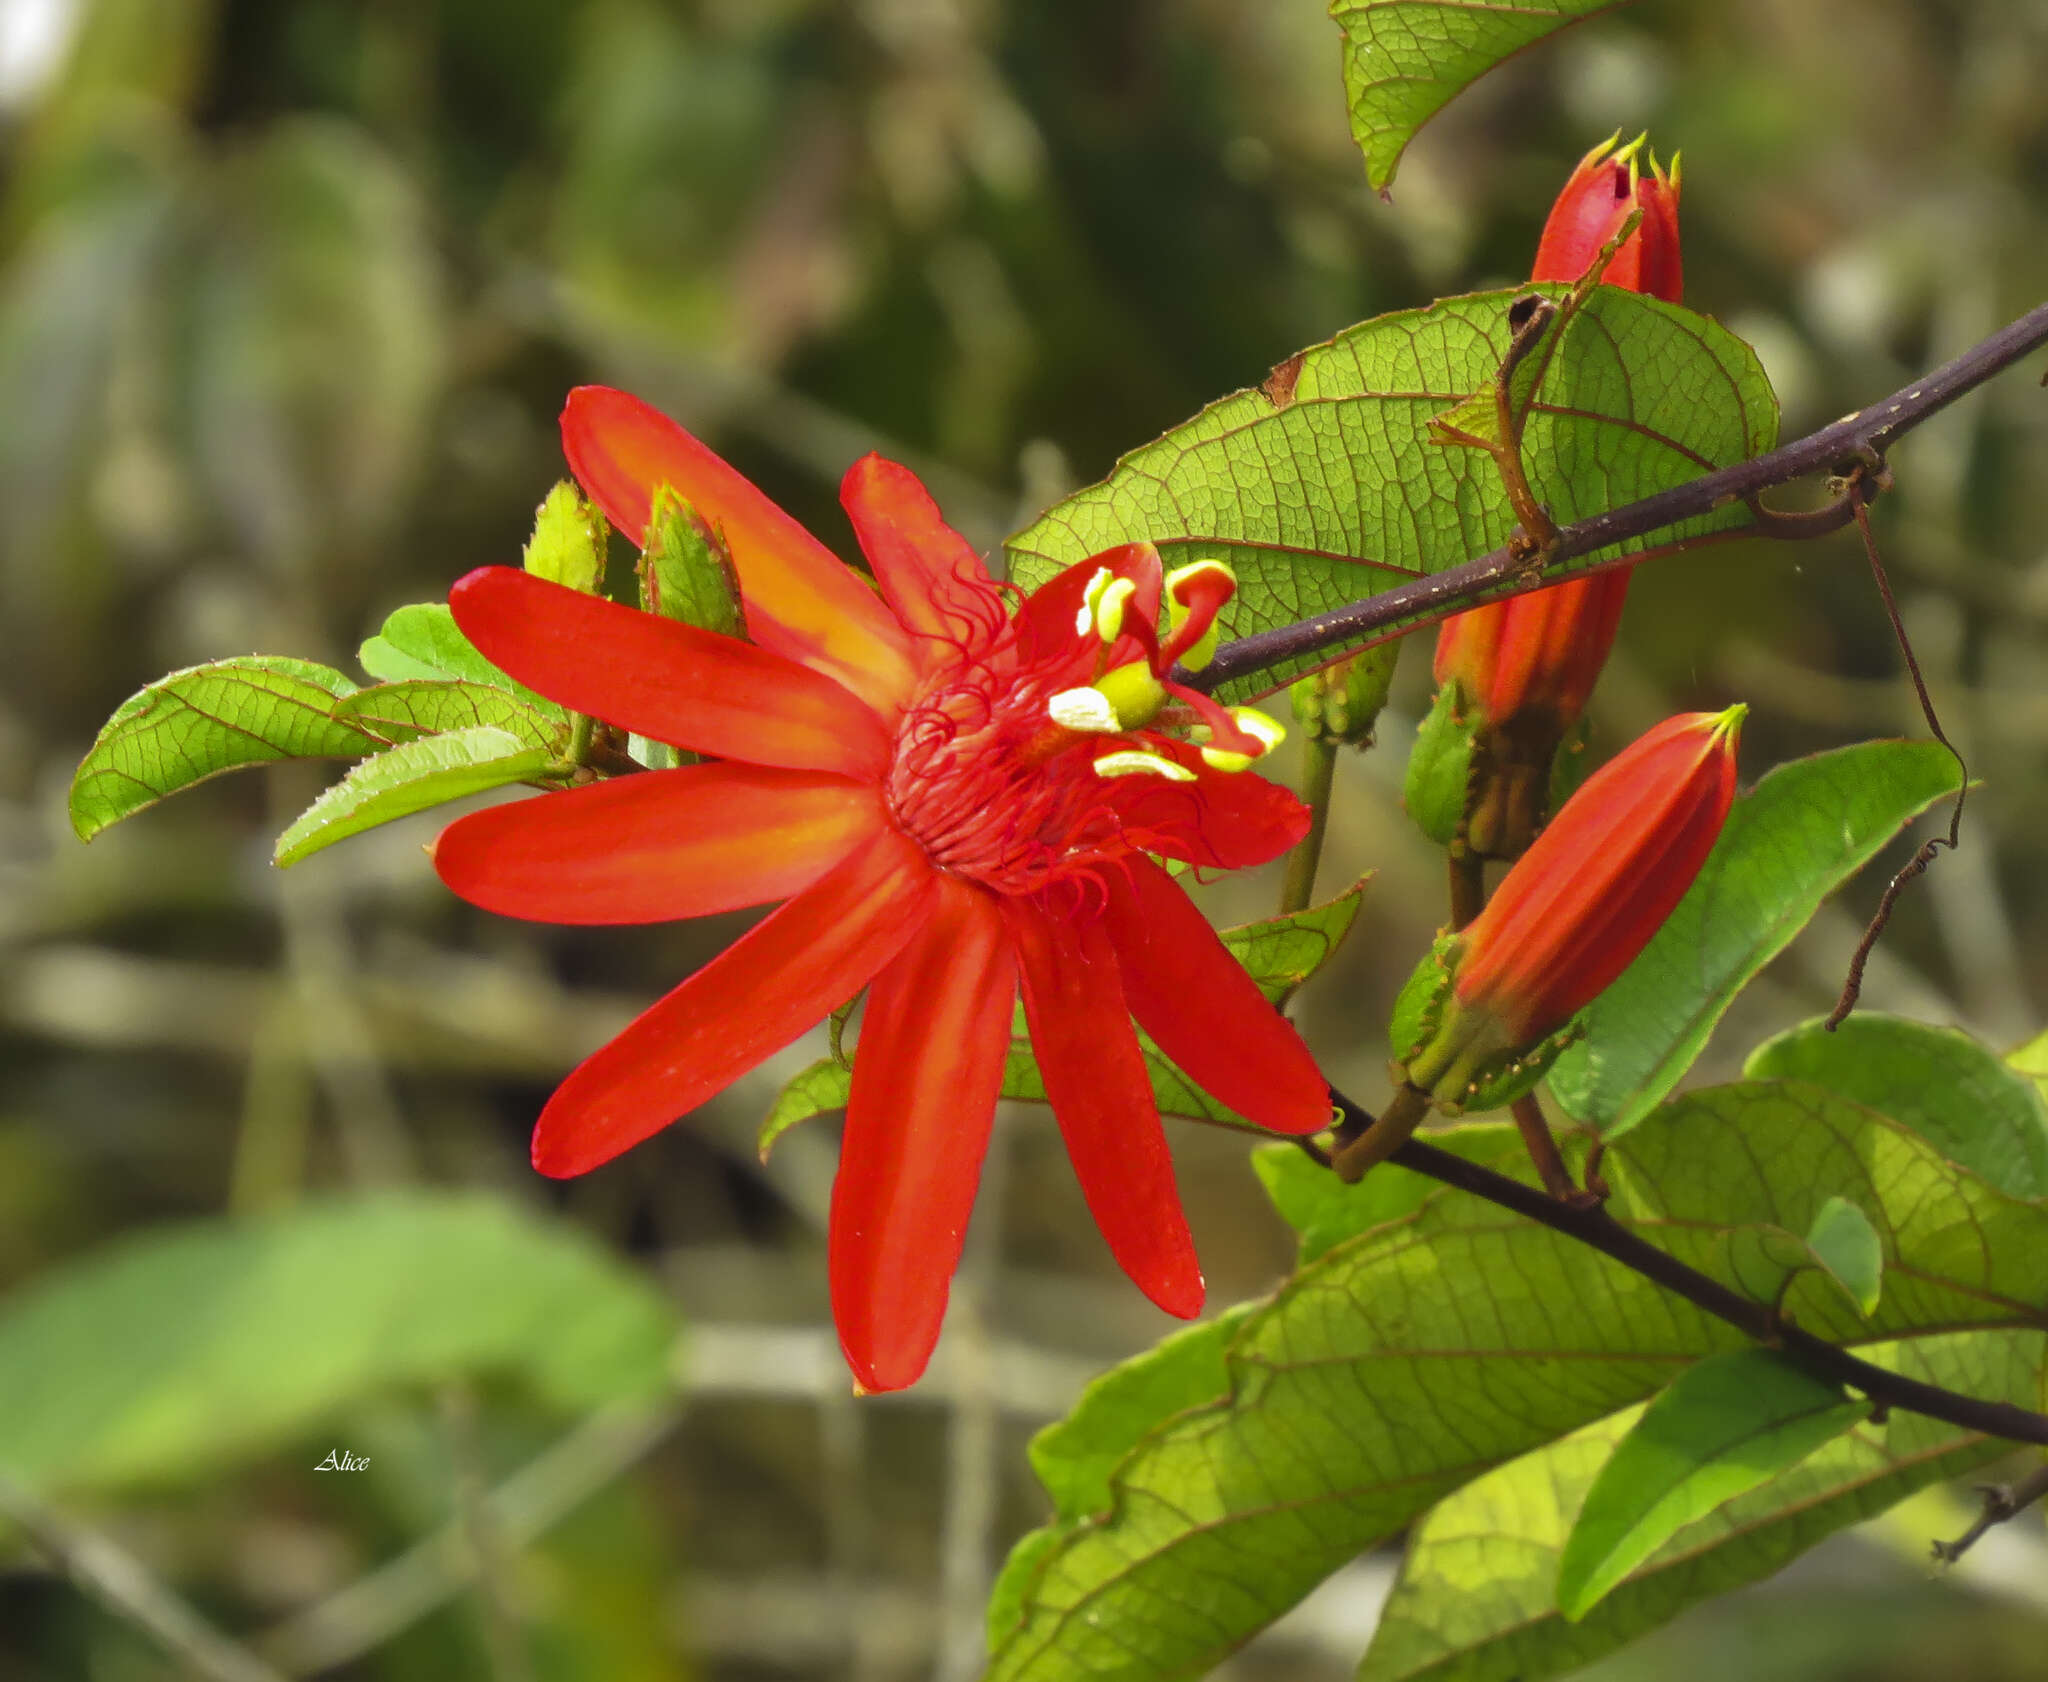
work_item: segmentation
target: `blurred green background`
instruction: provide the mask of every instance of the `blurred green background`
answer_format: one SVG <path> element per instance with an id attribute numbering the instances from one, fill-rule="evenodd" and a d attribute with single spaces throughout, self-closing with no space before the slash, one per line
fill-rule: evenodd
<path id="1" fill-rule="evenodd" d="M 493 921 L 442 892 L 418 850 L 434 821 L 400 823 L 278 875 L 268 843 L 320 786 L 303 768 L 223 779 L 79 847 L 62 815 L 69 773 L 110 710 L 167 669 L 256 650 L 345 664 L 384 612 L 516 550 L 560 463 L 552 420 L 571 383 L 621 384 L 677 414 L 842 551 L 837 475 L 870 446 L 912 463 L 981 546 L 1206 402 L 1357 319 L 1524 273 L 1548 202 L 1581 151 L 1617 127 L 1683 151 L 1687 298 L 1757 344 L 1797 434 L 1880 395 L 2048 296 L 2048 15 L 2040 0 L 1650 0 L 1527 53 L 1456 103 L 1412 148 L 1389 203 L 1370 195 L 1343 120 L 1337 30 L 1308 0 L 0 0 L 0 1468 L 19 1529 L 0 1528 L 0 1680 L 126 1682 L 180 1673 L 151 1639 L 47 1566 L 50 1547 L 109 1540 L 281 1673 L 366 1679 L 974 1676 L 987 1574 L 1043 1509 L 1022 1446 L 1093 1371 L 1167 1329 L 1106 1260 L 1043 1111 L 1005 1117 L 939 1363 L 907 1398 L 854 1404 L 828 1328 L 821 1237 L 834 1148 L 819 1124 L 757 1164 L 752 1130 L 808 1040 L 621 1162 L 566 1186 L 530 1174 L 525 1133 L 559 1074 L 742 925 L 593 933 Z M 1909 896 L 1872 971 L 1867 1002 L 1969 1027 L 2001 1047 L 2038 1028 L 2047 978 L 2048 396 L 2016 372 L 1902 444 L 1878 524 L 1928 678 L 1978 777 L 1964 845 Z M 1733 545 L 1643 570 L 1594 718 L 1602 752 L 1676 706 L 1752 702 L 1745 771 L 1827 744 L 1921 728 L 1858 549 L 1847 537 L 1796 550 Z M 1938 1578 L 1918 1558 L 1965 1510 L 1953 1495 L 1849 1537 L 1600 1668 L 1603 1677 L 2048 1677 L 2048 1545 L 2037 1513 Z M 1340 1085 L 1377 1090 L 1385 1004 L 1438 918 L 1440 865 L 1398 809 L 1399 771 L 1428 674 L 1412 649 L 1376 753 L 1343 764 L 1325 886 L 1377 870 L 1359 933 L 1299 1009 Z M 1234 1138 L 1177 1135 L 1185 1193 L 1217 1307 L 1267 1288 L 1290 1253 Z M 1230 1663 L 1241 1677 L 1349 1675 L 1393 1565 L 1369 1558 Z M 1702 1074 L 1830 1000 L 1877 881 L 1824 917 L 1736 1008 Z M 1250 876 L 1210 891 L 1220 921 L 1266 912 L 1275 882 Z M 365 1473 L 315 1472 L 330 1449 L 370 1459 Z"/>

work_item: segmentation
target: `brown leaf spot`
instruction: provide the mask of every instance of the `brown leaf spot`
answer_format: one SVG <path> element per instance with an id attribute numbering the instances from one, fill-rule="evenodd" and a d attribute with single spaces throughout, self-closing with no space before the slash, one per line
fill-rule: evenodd
<path id="1" fill-rule="evenodd" d="M 1259 388 L 1277 410 L 1286 408 L 1293 402 L 1295 389 L 1306 353 L 1298 352 L 1275 366 Z"/>

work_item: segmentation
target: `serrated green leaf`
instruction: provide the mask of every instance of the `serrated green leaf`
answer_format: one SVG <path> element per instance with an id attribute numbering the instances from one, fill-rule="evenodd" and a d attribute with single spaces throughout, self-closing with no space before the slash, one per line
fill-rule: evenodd
<path id="1" fill-rule="evenodd" d="M 990 1669 L 991 1682 L 1125 1682 L 1198 1675 L 1347 1560 L 1409 1525 L 1436 1501 L 1484 1471 L 1653 1394 L 1697 1359 L 1747 1345 L 1731 1328 L 1576 1242 L 1464 1196 L 1432 1197 L 1403 1222 L 1338 1244 L 1248 1315 L 1225 1356 L 1231 1394 L 1146 1434 L 1112 1473 L 1110 1507 L 1027 1540 L 1025 1582 Z M 2048 1208 L 2006 1196 L 1942 1157 L 1910 1130 L 1813 1086 L 1748 1082 L 1675 1100 L 1604 1155 L 1615 1217 L 1729 1287 L 1784 1306 L 1803 1327 L 1837 1341 L 1891 1340 L 1964 1330 L 2037 1329 L 2048 1282 Z M 1883 1301 L 1868 1322 L 1813 1268 L 1793 1278 L 1755 1278 L 1759 1233 L 1799 1241 L 1827 1195 L 1850 1193 L 1869 1211 L 1895 1267 Z"/>
<path id="2" fill-rule="evenodd" d="M 181 1482 L 270 1451 L 355 1399 L 390 1386 L 427 1384 L 466 1374 L 516 1373 L 549 1404 L 570 1411 L 661 1393 L 677 1322 L 658 1292 L 572 1228 L 526 1215 L 485 1195 L 403 1191 L 311 1204 L 261 1219 L 214 1219 L 152 1229 L 54 1270 L 0 1304 L 0 1370 L 36 1378 L 0 1387 L 0 1466 L 42 1489 L 95 1489 L 142 1481 Z"/>
<path id="3" fill-rule="evenodd" d="M 1298 1265 L 1307 1265 L 1341 1242 L 1414 1213 L 1428 1198 L 1444 1194 L 1445 1188 L 1423 1176 L 1407 1172 L 1373 1173 L 1350 1185 L 1291 1143 L 1257 1146 L 1251 1162 L 1274 1208 L 1299 1237 Z M 1509 1123 L 1481 1122 L 1434 1130 L 1427 1134 L 1428 1143 L 1477 1163 L 1498 1167 L 1515 1159 L 1522 1149 L 1519 1131 Z"/>
<path id="4" fill-rule="evenodd" d="M 768 1161 L 774 1146 L 791 1127 L 814 1116 L 844 1109 L 850 1099 L 852 1067 L 833 1056 L 807 1066 L 787 1082 L 760 1126 L 757 1137 L 758 1154 L 764 1164 Z"/>
<path id="5" fill-rule="evenodd" d="M 548 749 L 526 746 L 517 736 L 492 726 L 475 726 L 420 739 L 384 750 L 328 789 L 278 838 L 272 860 L 281 867 L 292 865 L 336 842 L 395 819 L 499 786 L 541 778 L 559 763 Z"/>
<path id="6" fill-rule="evenodd" d="M 508 689 L 472 681 L 414 679 L 380 684 L 357 691 L 336 703 L 335 716 L 355 721 L 387 742 L 397 744 L 432 735 L 487 725 L 506 731 L 531 747 L 562 751 L 570 735 L 565 718 L 545 716 Z"/>
<path id="7" fill-rule="evenodd" d="M 1810 1081 L 1875 1108 L 1916 1129 L 1946 1155 L 2017 1197 L 2048 1196 L 2048 1109 L 2037 1086 L 1962 1031 L 1859 1010 L 1831 1034 L 1817 1018 L 1766 1041 L 1750 1054 L 1743 1072 L 1752 1079 L 1795 1078 Z"/>
<path id="8" fill-rule="evenodd" d="M 671 487 L 663 485 L 657 493 L 639 566 L 643 601 L 645 609 L 727 637 L 745 636 L 739 581 L 724 542 Z"/>
<path id="9" fill-rule="evenodd" d="M 1512 337 L 1506 318 L 1512 302 L 1532 291 L 1561 299 L 1570 287 L 1544 286 L 1470 295 L 1371 320 L 1288 361 L 1265 386 L 1230 396 L 1119 461 L 1107 479 L 1060 502 L 1008 543 L 1011 580 L 1032 588 L 1066 566 L 1119 543 L 1152 540 L 1174 565 L 1214 558 L 1235 568 L 1240 590 L 1219 621 L 1227 638 L 1290 623 L 1379 590 L 1409 574 L 1433 572 L 1503 544 L 1514 523 L 1492 458 L 1431 441 L 1428 421 L 1494 379 Z M 1707 317 L 1615 287 L 1599 286 L 1564 330 L 1546 366 L 1523 441 L 1533 491 L 1561 523 L 1603 511 L 1769 449 L 1777 437 L 1776 401 L 1752 351 Z M 1235 701 L 1273 690 L 1331 650 L 1220 687 L 1219 696 Z M 1656 534 L 1657 543 L 1747 522 L 1737 505 Z M 1616 545 L 1586 562 L 1630 551 Z"/>
<path id="10" fill-rule="evenodd" d="M 1780 765 L 1735 803 L 1719 842 L 1688 893 L 1644 951 L 1585 1012 L 1586 1036 L 1562 1055 L 1548 1076 L 1551 1093 L 1569 1114 L 1614 1138 L 1634 1126 L 1672 1090 L 1704 1048 L 1714 1028 L 1741 989 L 1803 929 L 1823 900 L 1872 858 L 1907 822 L 1958 786 L 1955 759 L 1936 742 L 1868 742 Z"/>
<path id="11" fill-rule="evenodd" d="M 1689 1368 L 1649 1405 L 1594 1481 L 1558 1564 L 1558 1608 L 1575 1622 L 1681 1529 L 1788 1468 L 1865 1417 L 1870 1408 L 1770 1350 L 1748 1349 L 1711 1357 Z"/>
<path id="12" fill-rule="evenodd" d="M 1881 1297 L 1883 1266 L 1882 1242 L 1870 1219 L 1855 1202 L 1839 1196 L 1830 1196 L 1817 1213 L 1807 1235 L 1807 1243 L 1820 1265 L 1834 1278 L 1865 1317 L 1875 1312 Z"/>
<path id="13" fill-rule="evenodd" d="M 1364 879 L 1327 903 L 1278 918 L 1218 932 L 1221 939 L 1270 1000 L 1283 1001 L 1331 957 L 1355 921 L 1365 885 Z M 850 1090 L 851 1070 L 834 1057 L 806 1067 L 785 1087 L 762 1125 L 757 1142 L 764 1158 L 787 1129 L 817 1114 L 844 1107 Z M 1141 1033 L 1140 1048 L 1161 1113 L 1250 1128 L 1255 1126 L 1200 1089 Z M 1020 1007 L 1017 1032 L 1007 1056 L 1000 1094 L 1006 1099 L 1045 1103 L 1045 1088 L 1021 1025 Z"/>
<path id="14" fill-rule="evenodd" d="M 596 507 L 585 499 L 573 481 L 563 480 L 554 485 L 537 510 L 534 530 L 524 550 L 521 564 L 526 572 L 582 593 L 601 594 L 605 580 L 607 527 Z"/>
<path id="15" fill-rule="evenodd" d="M 1622 0 L 1531 0 L 1509 7 L 1466 0 L 1331 0 L 1329 11 L 1344 33 L 1344 81 L 1353 137 L 1364 153 L 1370 185 L 1381 191 L 1393 181 L 1402 154 L 1415 133 L 1451 98 L 1494 66 L 1567 25 L 1618 5 Z"/>
<path id="16" fill-rule="evenodd" d="M 251 656 L 214 662 L 170 674 L 129 698 L 108 720 L 74 776 L 68 805 L 73 828 L 81 840 L 181 789 L 233 768 L 294 758 L 353 758 L 377 751 L 381 743 L 359 725 L 333 716 L 337 700 L 352 693 L 355 687 L 343 674 L 312 662 L 280 657 Z"/>
<path id="17" fill-rule="evenodd" d="M 1557 1609 L 1557 1561 L 1588 1489 L 1640 1411 L 1631 1408 L 1477 1478 L 1433 1508 L 1412 1533 L 1399 1578 L 1359 1670 L 1360 1682 L 1530 1682 L 1579 1668 L 1664 1623 L 1692 1604 L 1770 1575 L 1829 1535 L 1873 1516 L 1924 1487 L 1963 1476 L 2009 1452 L 2007 1443 L 1901 1411 L 1838 1436 L 1795 1466 L 1680 1530 L 1579 1623 L 1567 1623 Z M 2038 1407 L 2038 1377 L 2048 1338 L 2030 1332 L 1940 1336 L 1864 1348 L 1864 1358 L 1913 1378 L 1986 1399 Z"/>
<path id="18" fill-rule="evenodd" d="M 437 602 L 405 605 L 388 615 L 378 635 L 363 643 L 357 658 L 370 675 L 385 682 L 414 680 L 465 681 L 507 690 L 544 718 L 567 721 L 568 710 L 515 680 L 479 652 L 457 625 L 447 604 Z"/>

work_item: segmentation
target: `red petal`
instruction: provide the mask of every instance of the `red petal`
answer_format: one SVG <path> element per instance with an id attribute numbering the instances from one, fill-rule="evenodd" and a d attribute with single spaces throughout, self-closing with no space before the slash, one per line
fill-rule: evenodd
<path id="1" fill-rule="evenodd" d="M 876 979 L 866 1005 L 831 1212 L 830 1263 L 834 1316 L 847 1360 L 864 1391 L 900 1390 L 922 1375 L 937 1338 L 975 1196 L 1006 1056 L 1016 986 L 1014 958 L 1000 911 L 993 897 L 953 877 L 941 877 L 938 904 L 920 934 Z"/>
<path id="2" fill-rule="evenodd" d="M 508 566 L 477 569 L 455 584 L 449 599 L 458 624 L 485 655 L 517 679 L 560 704 L 661 742 L 752 763 L 876 778 L 888 761 L 891 736 L 878 715 L 832 679 L 762 648 L 565 588 Z"/>
<path id="3" fill-rule="evenodd" d="M 749 633 L 761 645 L 830 675 L 886 714 L 898 708 L 912 687 L 913 672 L 906 633 L 871 590 L 835 556 L 734 469 L 670 418 L 626 393 L 588 385 L 571 391 L 562 416 L 563 447 L 573 473 L 610 519 L 637 544 L 643 542 L 654 493 L 665 482 L 722 531 L 741 582 Z"/>
<path id="4" fill-rule="evenodd" d="M 852 464 L 844 478 L 840 497 L 889 606 L 907 630 L 951 645 L 979 648 L 991 640 L 1008 618 L 1004 600 L 978 556 L 963 537 L 946 524 L 925 488 L 908 469 L 871 453 Z"/>
<path id="5" fill-rule="evenodd" d="M 1044 1084 L 1090 1210 L 1119 1264 L 1152 1301 L 1169 1313 L 1188 1318 L 1200 1312 L 1204 1294 L 1201 1274 L 1174 1183 L 1171 1160 L 1118 977 L 1115 953 L 1099 920 L 1054 915 L 1030 900 L 1012 898 L 1002 903 L 1016 946 L 1027 1021 Z"/>
<path id="6" fill-rule="evenodd" d="M 569 1075 L 545 1107 L 535 1131 L 532 1162 L 539 1171 L 559 1178 L 599 1166 L 694 1109 L 861 990 L 917 931 L 934 902 L 935 876 L 914 843 L 887 829 L 646 1011 Z"/>
<path id="7" fill-rule="evenodd" d="M 810 885 L 883 825 L 875 787 L 830 776 L 732 763 L 710 763 L 619 779 L 487 809 L 455 821 L 434 844 L 434 863 L 444 882 L 466 900 L 502 915 L 567 924 L 645 923 L 705 915 L 782 900 Z"/>
<path id="8" fill-rule="evenodd" d="M 1268 1001 L 1188 897 L 1164 870 L 1139 854 L 1126 861 L 1126 876 L 1104 873 L 1109 896 L 1103 922 L 1116 953 L 1125 999 L 1137 1020 L 1163 1051 L 1205 1090 L 1258 1125 L 1291 1134 L 1313 1133 L 1330 1124 L 1329 1088 L 1300 1036 Z"/>
<path id="9" fill-rule="evenodd" d="M 1193 782 L 1174 782 L 1158 776 L 1131 775 L 1105 779 L 1104 797 L 1121 820 L 1125 840 L 1137 848 L 1170 856 L 1205 868 L 1234 869 L 1266 863 L 1305 837 L 1310 821 L 1310 811 L 1290 792 L 1252 772 L 1224 772 L 1209 766 L 1192 746 L 1162 738 L 1147 738 L 1146 747 L 1183 765 L 1194 773 Z"/>

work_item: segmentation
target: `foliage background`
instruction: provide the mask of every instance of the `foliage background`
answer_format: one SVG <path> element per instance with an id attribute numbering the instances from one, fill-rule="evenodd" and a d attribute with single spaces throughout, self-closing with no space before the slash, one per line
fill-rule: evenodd
<path id="1" fill-rule="evenodd" d="M 558 464 L 551 417 L 572 382 L 623 384 L 680 415 L 840 548 L 837 473 L 870 445 L 915 464 L 962 528 L 987 545 L 1127 450 L 1299 348 L 1368 315 L 1524 273 L 1548 201 L 1579 152 L 1617 126 L 1684 149 L 1688 296 L 1759 346 L 1796 434 L 1880 395 L 2048 294 L 2048 14 L 2030 0 L 1647 2 L 1530 52 L 1460 100 L 1414 144 L 1388 205 L 1370 196 L 1343 120 L 1336 31 L 1312 0 L 435 0 L 3 0 L 0 50 L 0 1292 L 152 1225 L 372 1184 L 464 1188 L 571 1222 L 665 1289 L 687 1319 L 688 1404 L 642 1459 L 496 1575 L 539 1677 L 973 1675 L 987 1571 L 1042 1508 L 1021 1445 L 1090 1372 L 1165 1330 L 1101 1253 L 1043 1112 L 1018 1110 L 1002 1131 L 940 1367 L 906 1400 L 853 1406 L 826 1327 L 821 1234 L 832 1144 L 800 1131 L 761 1169 L 752 1127 L 809 1042 L 605 1172 L 559 1187 L 525 1169 L 525 1130 L 560 1071 L 735 931 L 734 919 L 626 934 L 524 928 L 475 914 L 439 890 L 417 849 L 433 822 L 400 824 L 276 875 L 268 842 L 318 785 L 289 771 L 222 780 L 79 848 L 61 816 L 68 774 L 104 716 L 144 680 L 202 659 L 262 649 L 343 663 L 385 611 L 515 550 Z M 2031 380 L 2010 376 L 1910 439 L 1879 527 L 1946 721 L 1985 784 L 1957 852 L 1905 904 L 1868 999 L 2008 1043 L 2039 1027 L 2044 927 L 2048 410 Z M 303 1438 L 223 1456 L 201 1476 L 177 1465 L 72 1504 L 232 1631 L 259 1632 L 332 1594 L 448 1516 L 463 1478 L 502 1480 L 571 1425 L 537 1390 L 485 1369 L 460 1382 L 365 1390 Z M 1732 546 L 1644 570 L 1593 716 L 1607 750 L 1674 706 L 1752 702 L 1744 767 L 1918 723 L 1858 554 L 1845 537 L 1804 550 Z M 2009 1527 L 1942 1581 L 1914 1557 L 1956 1518 L 1930 1501 L 1606 1664 L 1604 1676 L 2041 1676 L 2041 1524 Z M 1438 867 L 1395 799 L 1428 662 L 1412 650 L 1379 753 L 1343 765 L 1325 887 L 1377 869 L 1359 934 L 1301 1008 L 1339 1083 L 1375 1091 L 1385 1002 L 1438 916 Z M 150 1645 L 0 1540 L 0 1677 L 123 1679 L 166 1674 Z M 1267 1287 L 1290 1250 L 1233 1140 L 1177 1138 L 1186 1194 L 1218 1307 Z M 1348 1674 L 1390 1567 L 1368 1559 L 1232 1664 L 1243 1676 Z M 385 1679 L 523 1674 L 467 1592 L 328 1675 Z M 1710 1072 L 1831 996 L 1863 906 L 1829 913 L 1737 1007 Z M 313 1300 L 259 1366 L 309 1360 L 337 1303 Z M 1273 884 L 1250 879 L 1212 893 L 1220 920 L 1261 913 Z M 374 1457 L 360 1480 L 310 1471 L 337 1444 Z M 0 1373 L 10 1391 L 58 1382 L 42 1367 Z"/>

